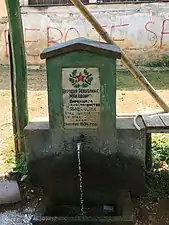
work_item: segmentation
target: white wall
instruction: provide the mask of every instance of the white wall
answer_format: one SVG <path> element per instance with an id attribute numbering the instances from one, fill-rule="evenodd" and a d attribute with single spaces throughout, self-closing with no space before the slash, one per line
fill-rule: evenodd
<path id="1" fill-rule="evenodd" d="M 146 62 L 152 60 L 156 60 L 160 58 L 165 54 L 169 54 L 169 3 L 145 3 L 143 4 L 113 4 L 91 5 L 87 6 L 98 21 L 104 26 L 107 31 L 114 39 L 119 46 L 135 61 Z M 80 13 L 77 9 L 72 6 L 42 7 L 24 7 L 22 9 L 22 15 L 24 28 L 26 49 L 29 63 L 43 63 L 39 58 L 39 55 L 44 48 L 51 44 L 65 41 L 79 36 L 86 37 L 97 40 L 101 40 L 97 33 Z M 5 40 L 7 25 L 7 23 L 1 33 L 0 46 L 0 58 L 1 62 L 6 62 L 8 57 L 8 45 Z M 24 6 L 28 0 L 24 0 Z"/>
<path id="2" fill-rule="evenodd" d="M 6 29 L 7 25 L 7 20 L 3 17 L 6 17 L 7 13 L 6 11 L 5 0 L 0 0 L 0 63 L 1 63 L 4 53 L 2 52 L 6 49 L 4 48 L 5 44 L 4 35 L 4 30 Z"/>
<path id="3" fill-rule="evenodd" d="M 6 11 L 5 0 L 0 0 L 0 17 L 2 17 L 6 16 L 7 12 Z"/>

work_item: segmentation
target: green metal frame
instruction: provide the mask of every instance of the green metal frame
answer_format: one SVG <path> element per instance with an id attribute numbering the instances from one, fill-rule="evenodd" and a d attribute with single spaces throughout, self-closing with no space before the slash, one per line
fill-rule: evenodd
<path id="1" fill-rule="evenodd" d="M 27 93 L 27 67 L 25 51 L 24 40 L 22 21 L 19 0 L 6 0 L 6 6 L 8 15 L 9 27 L 10 38 L 9 39 L 10 54 L 11 68 L 11 82 L 12 104 L 13 126 L 15 142 L 15 148 L 17 154 L 25 150 L 24 137 L 23 132 L 24 128 L 28 121 L 28 116 Z"/>

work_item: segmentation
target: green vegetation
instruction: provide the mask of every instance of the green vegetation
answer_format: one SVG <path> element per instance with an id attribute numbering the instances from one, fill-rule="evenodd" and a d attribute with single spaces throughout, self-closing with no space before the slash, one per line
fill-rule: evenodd
<path id="1" fill-rule="evenodd" d="M 158 134 L 154 135 L 153 134 L 152 153 L 154 162 L 153 171 L 149 172 L 147 172 L 147 195 L 146 197 L 150 200 L 158 200 L 164 198 L 168 198 L 169 196 L 169 170 L 168 166 L 169 164 L 169 135 L 167 134 Z"/>
<path id="2" fill-rule="evenodd" d="M 3 169 L 9 172 L 11 177 L 14 178 L 19 179 L 23 176 L 27 174 L 26 157 L 25 153 L 24 152 L 19 154 L 16 160 L 15 155 L 13 144 L 13 138 L 12 136 L 7 138 L 6 143 L 7 143 L 5 148 L 3 152 L 4 157 L 2 158 L 6 159 L 4 161 L 4 167 Z"/>
<path id="3" fill-rule="evenodd" d="M 145 64 L 145 66 L 150 67 L 165 67 L 163 66 L 168 67 L 169 67 L 169 55 L 164 55 L 162 59 L 157 61 L 153 61 Z"/>
<path id="4" fill-rule="evenodd" d="M 157 135 L 153 135 L 153 141 L 152 145 L 153 151 L 152 151 L 154 162 L 154 167 L 155 169 L 159 169 L 161 166 L 161 162 L 164 161 L 169 165 L 169 135 L 161 134 L 162 135 L 157 134 L 159 135 L 155 134 Z"/>
<path id="5" fill-rule="evenodd" d="M 157 72 L 145 72 L 143 73 L 148 80 L 153 86 L 156 90 L 163 90 L 167 89 L 168 91 L 169 83 L 169 71 L 165 71 L 161 72 L 155 71 Z M 128 72 L 117 72 L 117 90 L 125 90 L 129 91 L 136 90 L 143 90 L 143 89 L 139 83 L 140 82 L 136 81 L 134 77 Z"/>
<path id="6" fill-rule="evenodd" d="M 12 174 L 17 178 L 21 178 L 22 176 L 27 175 L 27 171 L 28 173 L 27 169 L 26 158 L 26 154 L 23 152 L 19 154 L 16 160 L 15 159 L 13 166 L 14 164 Z"/>
<path id="7" fill-rule="evenodd" d="M 10 136 L 6 138 L 5 142 L 6 144 L 4 149 L 2 153 L 4 162 L 0 164 L 2 165 L 0 165 L 1 167 L 1 171 L 5 172 L 3 173 L 9 172 L 13 170 L 13 165 L 12 161 L 13 162 L 15 158 L 15 155 L 13 145 L 13 138 L 14 137 Z"/>

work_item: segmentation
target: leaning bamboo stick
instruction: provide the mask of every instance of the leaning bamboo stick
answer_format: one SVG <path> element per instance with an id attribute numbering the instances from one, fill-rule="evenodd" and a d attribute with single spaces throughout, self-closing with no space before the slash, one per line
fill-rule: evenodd
<path id="1" fill-rule="evenodd" d="M 169 112 L 169 108 L 168 106 L 158 94 L 153 87 L 149 82 L 144 76 L 136 67 L 125 55 L 122 51 L 122 55 L 121 59 L 123 63 L 133 75 L 134 76 L 136 80 L 138 80 L 140 84 L 144 87 L 153 98 L 160 106 L 165 112 Z M 111 37 L 109 35 L 106 31 L 98 22 L 89 11 L 83 4 L 80 0 L 71 0 L 71 1 L 80 11 L 83 15 L 91 24 L 101 36 L 105 41 L 111 44 L 115 44 Z"/>

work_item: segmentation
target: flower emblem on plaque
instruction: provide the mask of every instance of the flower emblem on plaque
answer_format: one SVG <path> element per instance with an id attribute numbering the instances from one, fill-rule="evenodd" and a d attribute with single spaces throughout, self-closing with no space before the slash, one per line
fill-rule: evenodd
<path id="1" fill-rule="evenodd" d="M 86 70 L 88 69 L 84 69 L 83 72 L 78 72 L 77 70 L 73 70 L 72 73 L 69 74 L 69 80 L 71 83 L 73 87 L 78 88 L 88 88 L 88 86 L 90 86 L 93 80 L 93 75 Z"/>

